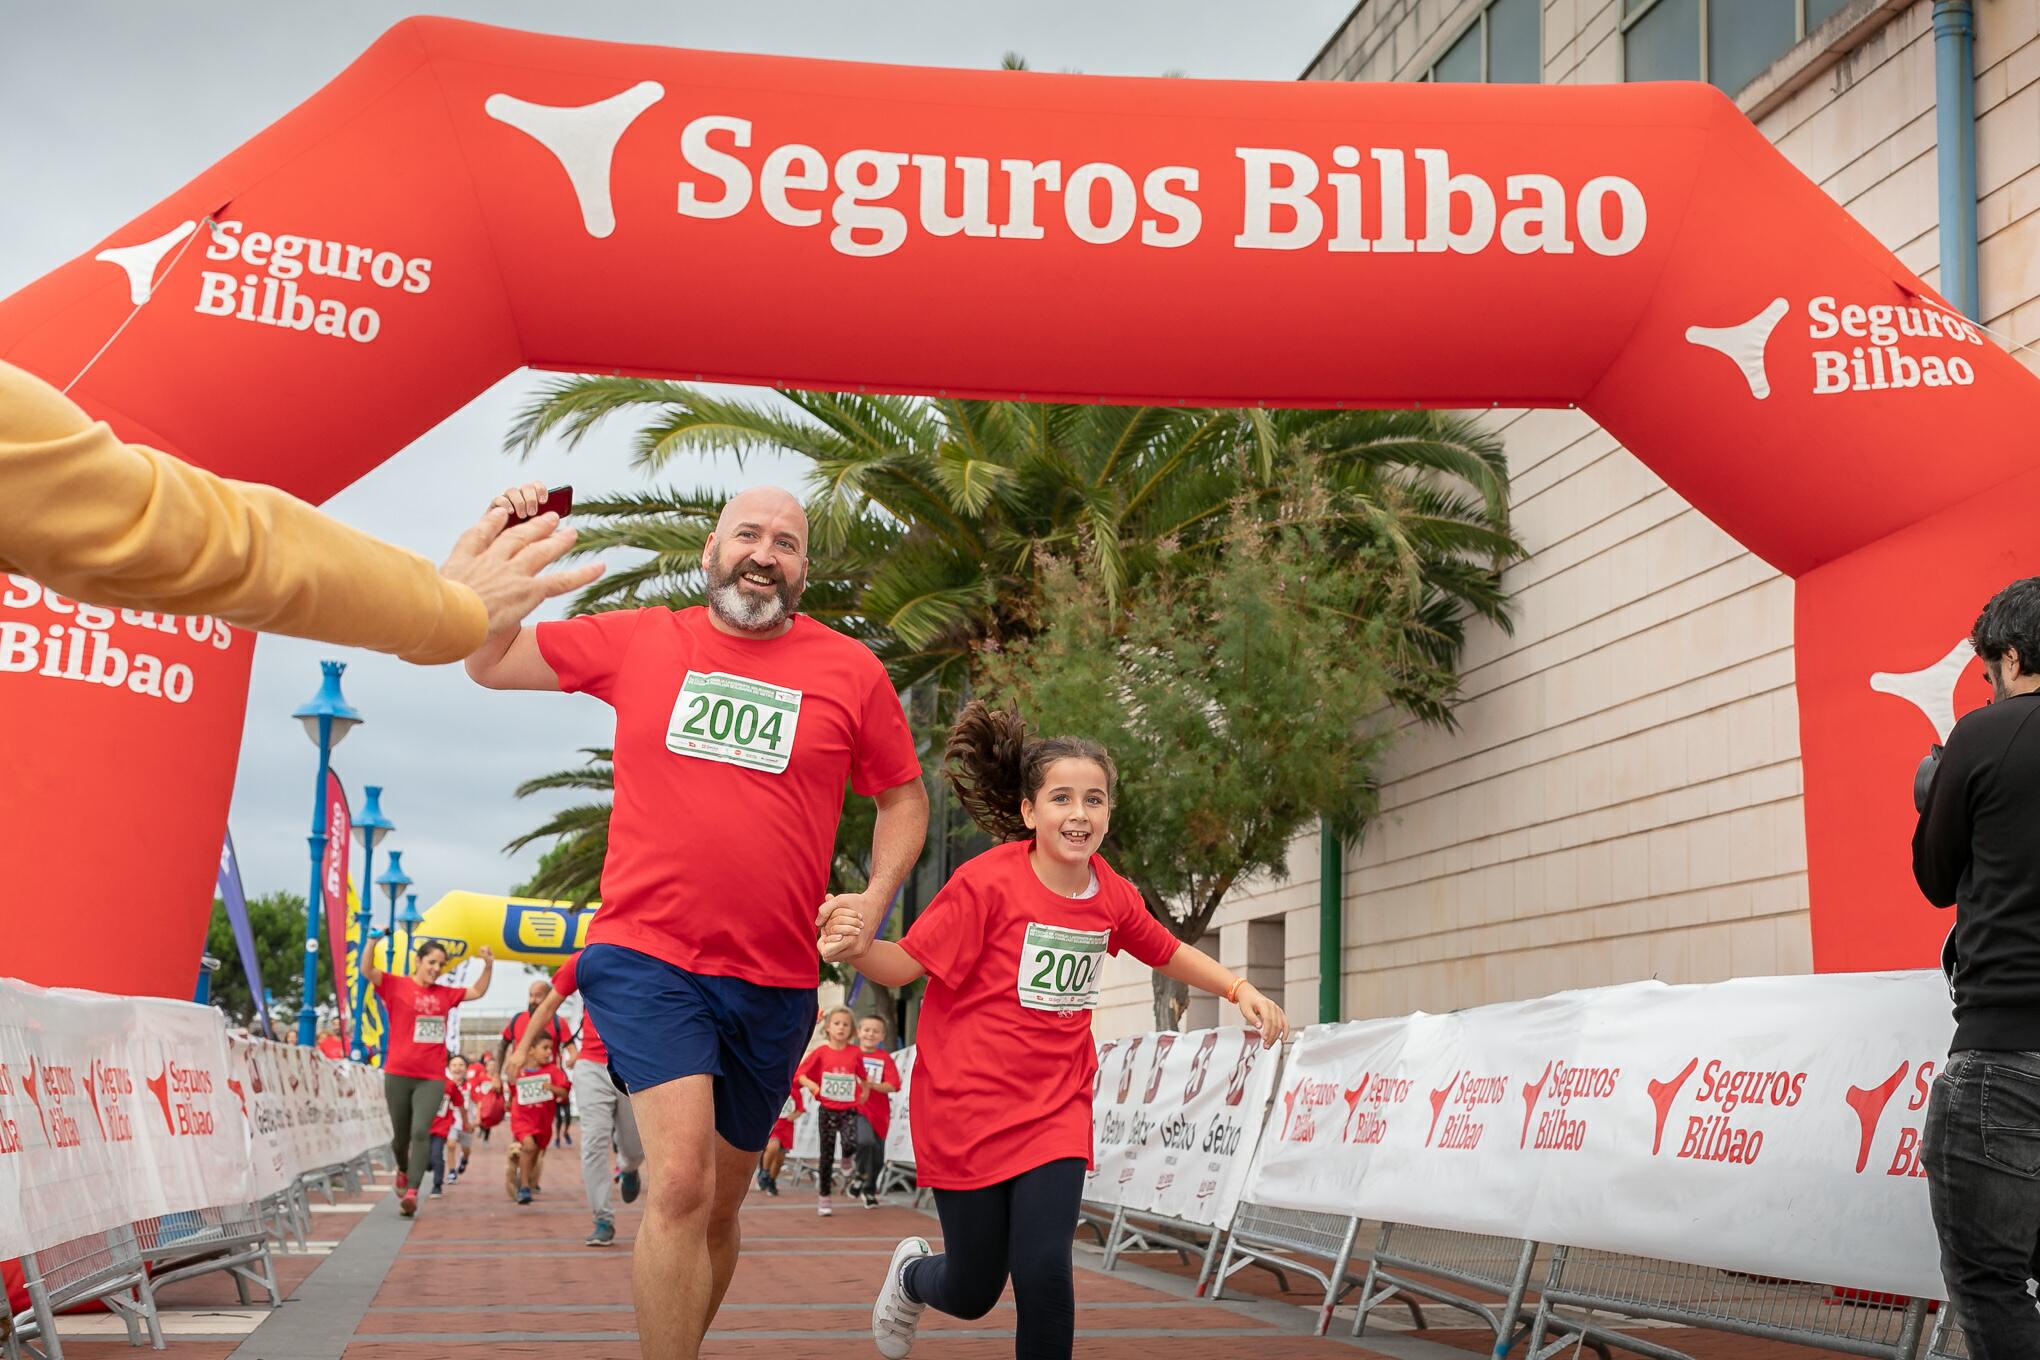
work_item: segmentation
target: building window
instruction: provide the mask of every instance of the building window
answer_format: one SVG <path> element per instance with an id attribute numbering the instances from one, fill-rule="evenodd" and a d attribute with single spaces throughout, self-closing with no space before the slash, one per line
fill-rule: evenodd
<path id="1" fill-rule="evenodd" d="M 1542 71 L 1540 22 L 1541 0 L 1491 0 L 1468 26 L 1418 79 L 1447 82 L 1539 83 Z"/>
<path id="2" fill-rule="evenodd" d="M 1785 52 L 1843 9 L 1849 0 L 1625 0 L 1622 24 L 1626 80 L 1704 80 L 1733 95 L 1745 88 Z"/>

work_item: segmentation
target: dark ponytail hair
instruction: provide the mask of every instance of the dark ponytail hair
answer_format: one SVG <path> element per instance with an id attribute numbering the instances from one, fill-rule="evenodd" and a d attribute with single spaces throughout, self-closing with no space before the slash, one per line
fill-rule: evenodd
<path id="1" fill-rule="evenodd" d="M 944 773 L 958 800 L 977 825 L 994 838 L 1007 842 L 1031 835 L 1021 814 L 1021 802 L 1035 800 L 1050 765 L 1060 759 L 1087 759 L 1105 770 L 1108 794 L 1116 788 L 1117 768 L 1105 748 L 1095 741 L 1067 736 L 1029 739 L 1026 724 L 1016 709 L 995 710 L 974 699 L 960 712 L 946 745 Z"/>

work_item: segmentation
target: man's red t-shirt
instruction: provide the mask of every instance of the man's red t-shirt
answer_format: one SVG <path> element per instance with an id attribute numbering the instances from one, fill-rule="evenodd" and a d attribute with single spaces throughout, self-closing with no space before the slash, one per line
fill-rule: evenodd
<path id="1" fill-rule="evenodd" d="M 579 1034 L 579 1047 L 577 1061 L 607 1066 L 607 1050 L 596 1028 L 593 1016 L 584 1009 Z M 577 970 L 579 954 L 577 953 L 553 974 L 552 987 L 563 997 L 572 996 L 578 991 Z"/>
<path id="2" fill-rule="evenodd" d="M 1100 890 L 1090 898 L 1065 898 L 1039 881 L 1030 862 L 1031 840 L 997 846 L 961 866 L 900 943 L 929 973 L 920 1019 L 910 1109 L 919 1183 L 957 1191 L 994 1184 L 1056 1159 L 1092 1157 L 1092 1084 L 1097 1063 L 1090 1025 L 1105 953 L 1126 952 L 1154 968 L 1168 964 L 1180 943 L 1147 912 L 1137 890 L 1095 855 L 1091 862 Z"/>
<path id="3" fill-rule="evenodd" d="M 552 1086 L 569 1086 L 567 1074 L 556 1062 L 541 1066 L 525 1066 L 521 1076 L 511 1083 L 509 1095 L 512 1138 L 538 1137 L 541 1143 L 549 1142 L 555 1122 L 555 1107 L 558 1097 Z"/>
<path id="4" fill-rule="evenodd" d="M 836 1049 L 825 1043 L 812 1050 L 797 1068 L 796 1078 L 805 1077 L 816 1082 L 821 1088 L 818 1099 L 823 1109 L 856 1109 L 861 1101 L 861 1089 L 857 1084 L 864 1072 L 862 1051 L 852 1043 Z"/>
<path id="5" fill-rule="evenodd" d="M 533 1011 L 528 1010 L 514 1016 L 501 1033 L 500 1037 L 513 1053 L 528 1029 Z M 544 1032 L 553 1039 L 556 1057 L 563 1056 L 571 1037 L 570 1032 L 556 1014 L 549 1022 Z"/>
<path id="6" fill-rule="evenodd" d="M 466 1107 L 467 1095 L 461 1084 L 449 1078 L 445 1083 L 445 1089 L 440 1107 L 430 1126 L 429 1135 L 433 1137 L 449 1137 L 452 1131 L 457 1111 Z"/>
<path id="7" fill-rule="evenodd" d="M 615 793 L 599 910 L 587 939 L 635 949 L 687 970 L 770 986 L 812 988 L 819 982 L 814 913 L 824 899 L 845 784 L 866 797 L 918 779 L 921 769 L 901 703 L 882 665 L 868 647 L 803 615 L 779 638 L 753 639 L 723 634 L 700 606 L 677 612 L 658 607 L 600 613 L 537 625 L 536 643 L 565 691 L 591 693 L 616 709 Z"/>
<path id="8" fill-rule="evenodd" d="M 865 1080 L 876 1082 L 883 1082 L 897 1089 L 900 1083 L 898 1070 L 891 1056 L 883 1050 L 859 1050 Z M 888 1134 L 892 1094 L 884 1091 L 872 1091 L 859 1107 L 859 1112 L 868 1119 L 879 1138 L 883 1139 Z"/>
<path id="9" fill-rule="evenodd" d="M 446 1014 L 465 999 L 465 987 L 443 983 L 425 987 L 409 976 L 385 972 L 374 987 L 388 1011 L 387 1046 L 383 1070 L 391 1075 L 422 1079 L 443 1077 L 448 1058 Z"/>

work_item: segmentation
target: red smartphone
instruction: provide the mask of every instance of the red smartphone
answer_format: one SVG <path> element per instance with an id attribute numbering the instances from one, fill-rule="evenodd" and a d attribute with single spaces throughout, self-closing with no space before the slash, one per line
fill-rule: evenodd
<path id="1" fill-rule="evenodd" d="M 510 524 L 521 523 L 546 513 L 556 514 L 564 518 L 571 512 L 573 501 L 573 490 L 571 484 L 549 489 L 538 511 L 532 516 L 513 515 Z"/>

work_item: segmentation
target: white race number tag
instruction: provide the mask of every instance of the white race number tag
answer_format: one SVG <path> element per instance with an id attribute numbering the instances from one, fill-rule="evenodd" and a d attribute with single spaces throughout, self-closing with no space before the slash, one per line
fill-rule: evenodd
<path id="1" fill-rule="evenodd" d="M 1061 1012 L 1096 1009 L 1099 999 L 1100 977 L 1108 932 L 1088 931 L 1029 922 L 1025 933 L 1018 978 L 1018 1000 L 1027 1009 Z"/>
<path id="2" fill-rule="evenodd" d="M 516 1091 L 517 1103 L 521 1106 L 530 1106 L 553 1102 L 554 1098 L 549 1077 L 542 1075 L 520 1077 L 516 1083 Z"/>
<path id="3" fill-rule="evenodd" d="M 445 1045 L 447 1034 L 446 1016 L 442 1015 L 416 1015 L 414 1019 L 412 1038 L 413 1043 Z"/>
<path id="4" fill-rule="evenodd" d="M 884 1066 L 883 1058 L 875 1056 L 867 1056 L 862 1060 L 865 1071 L 866 1080 L 875 1083 L 883 1080 Z"/>
<path id="5" fill-rule="evenodd" d="M 689 670 L 686 675 L 671 717 L 666 738 L 668 750 L 677 754 L 777 774 L 785 772 L 793 749 L 803 692 L 724 673 L 702 673 Z"/>
<path id="6" fill-rule="evenodd" d="M 822 1098 L 828 1101 L 842 1103 L 856 1101 L 858 1093 L 858 1079 L 854 1073 L 835 1071 L 822 1073 L 820 1085 Z"/>

